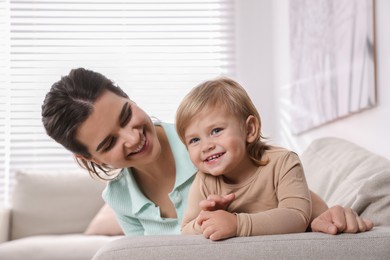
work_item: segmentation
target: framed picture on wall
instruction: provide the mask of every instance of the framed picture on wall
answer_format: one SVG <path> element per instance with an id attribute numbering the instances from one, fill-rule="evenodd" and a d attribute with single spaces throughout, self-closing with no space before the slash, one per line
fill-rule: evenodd
<path id="1" fill-rule="evenodd" d="M 313 0 L 309 1 L 301 0 L 294 0 L 289 2 L 290 50 L 290 68 L 291 84 L 284 89 L 286 111 L 289 116 L 289 125 L 292 133 L 299 134 L 333 121 L 372 107 L 376 105 L 375 59 L 374 36 L 374 0 Z"/>

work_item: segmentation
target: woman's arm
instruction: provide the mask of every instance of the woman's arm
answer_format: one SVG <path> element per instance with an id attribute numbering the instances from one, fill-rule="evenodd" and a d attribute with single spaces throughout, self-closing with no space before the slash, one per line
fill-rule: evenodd
<path id="1" fill-rule="evenodd" d="M 319 216 L 328 209 L 328 207 L 324 200 L 321 198 L 315 193 L 311 191 L 310 192 L 312 204 L 312 213 L 310 222 L 311 224 L 313 220 Z"/>
<path id="2" fill-rule="evenodd" d="M 202 184 L 201 177 L 201 173 L 197 173 L 197 174 L 190 188 L 188 196 L 188 202 L 187 207 L 184 213 L 181 225 L 181 234 L 200 234 L 202 233 L 200 225 L 197 222 L 197 218 L 201 210 L 199 202 L 206 199 L 204 195 L 201 191 Z"/>
<path id="3" fill-rule="evenodd" d="M 130 217 L 123 215 L 117 214 L 116 213 L 117 219 L 123 231 L 126 236 L 135 236 L 144 235 L 144 231 L 145 231 L 142 225 L 138 219 Z"/>

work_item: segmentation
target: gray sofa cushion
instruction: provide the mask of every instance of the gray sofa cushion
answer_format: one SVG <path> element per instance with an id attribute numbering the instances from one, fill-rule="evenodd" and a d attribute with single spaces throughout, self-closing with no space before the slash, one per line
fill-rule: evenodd
<path id="1" fill-rule="evenodd" d="M 107 244 L 94 256 L 93 260 L 116 260 L 135 259 L 139 260 L 160 259 L 178 260 L 187 259 L 287 259 L 387 259 L 390 255 L 390 227 L 380 227 L 368 232 L 356 234 L 349 234 L 329 235 L 321 233 L 304 233 L 281 235 L 255 236 L 253 237 L 237 237 L 221 241 L 214 242 L 201 236 L 180 235 L 162 236 L 125 237 Z"/>

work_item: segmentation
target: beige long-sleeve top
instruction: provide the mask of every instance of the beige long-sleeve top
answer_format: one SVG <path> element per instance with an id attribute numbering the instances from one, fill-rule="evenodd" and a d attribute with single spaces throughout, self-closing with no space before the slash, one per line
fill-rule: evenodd
<path id="1" fill-rule="evenodd" d="M 295 153 L 282 148 L 273 147 L 266 151 L 263 158 L 269 158 L 268 164 L 259 167 L 255 174 L 242 183 L 236 184 L 229 184 L 225 183 L 222 176 L 215 177 L 204 173 L 198 172 L 190 189 L 188 200 L 188 206 L 184 215 L 182 225 L 182 234 L 201 234 L 201 227 L 196 223 L 196 219 L 200 212 L 199 202 L 205 199 L 211 194 L 225 195 L 231 193 L 235 193 L 236 198 L 228 207 L 226 211 L 237 214 L 237 231 L 236 236 L 247 236 L 304 232 L 309 224 L 311 213 L 311 203 L 310 194 L 299 157 Z"/>

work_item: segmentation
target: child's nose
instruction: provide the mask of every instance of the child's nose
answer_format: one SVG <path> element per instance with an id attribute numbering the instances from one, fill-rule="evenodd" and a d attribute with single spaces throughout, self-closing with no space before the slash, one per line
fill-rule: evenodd
<path id="1" fill-rule="evenodd" d="M 214 149 L 215 148 L 215 144 L 211 142 L 206 142 L 203 146 L 203 152 L 208 152 Z"/>

